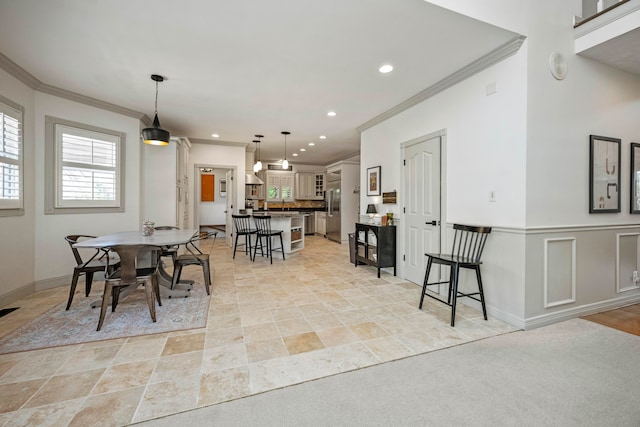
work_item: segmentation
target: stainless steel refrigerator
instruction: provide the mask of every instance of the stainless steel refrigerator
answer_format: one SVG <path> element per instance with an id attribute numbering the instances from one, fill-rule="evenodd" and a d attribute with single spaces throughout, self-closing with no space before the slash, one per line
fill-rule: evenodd
<path id="1" fill-rule="evenodd" d="M 326 231 L 328 239 L 341 243 L 341 193 L 341 183 L 340 178 L 336 179 L 335 178 L 327 182 L 326 198 L 327 210 Z"/>

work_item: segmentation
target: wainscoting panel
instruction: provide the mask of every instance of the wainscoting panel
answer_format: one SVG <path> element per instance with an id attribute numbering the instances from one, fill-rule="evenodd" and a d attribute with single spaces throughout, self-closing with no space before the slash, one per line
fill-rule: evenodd
<path id="1" fill-rule="evenodd" d="M 616 287 L 617 293 L 621 293 L 627 291 L 640 288 L 638 284 L 640 281 L 638 265 L 640 237 L 640 233 L 621 233 L 616 236 L 617 240 L 616 253 Z"/>
<path id="2" fill-rule="evenodd" d="M 576 239 L 572 237 L 570 238 L 556 238 L 544 240 L 544 308 L 568 304 L 572 303 L 576 301 Z"/>

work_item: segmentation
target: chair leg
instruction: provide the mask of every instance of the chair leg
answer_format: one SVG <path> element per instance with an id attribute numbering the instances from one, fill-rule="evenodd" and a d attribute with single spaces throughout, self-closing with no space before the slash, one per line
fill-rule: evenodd
<path id="1" fill-rule="evenodd" d="M 69 310 L 71 304 L 74 297 L 75 292 L 79 278 L 80 274 L 78 270 L 74 270 L 70 290 L 68 301 L 66 308 L 66 310 Z"/>
<path id="2" fill-rule="evenodd" d="M 270 263 L 273 264 L 273 237 L 271 236 L 267 236 L 267 254 L 270 258 Z"/>
<path id="3" fill-rule="evenodd" d="M 255 244 L 253 256 L 252 261 L 256 262 L 255 261 L 255 260 L 257 253 L 258 246 L 260 246 L 262 253 L 262 245 L 260 236 L 257 236 L 256 239 L 256 244 Z"/>
<path id="4" fill-rule="evenodd" d="M 485 301 L 482 282 L 480 270 L 480 265 L 475 267 L 479 291 L 483 311 L 484 319 L 488 320 L 486 309 Z"/>
<path id="5" fill-rule="evenodd" d="M 432 265 L 432 258 L 430 257 L 429 256 L 425 275 L 422 291 L 421 297 L 419 305 L 419 309 L 422 309 L 424 298 L 426 294 L 427 287 L 429 274 L 430 274 L 430 270 Z"/>
<path id="6" fill-rule="evenodd" d="M 146 300 L 148 305 L 150 314 L 153 322 L 156 322 L 156 318 L 155 305 L 152 279 L 148 278 L 144 280 L 144 284 Z"/>
<path id="7" fill-rule="evenodd" d="M 86 272 L 85 274 L 86 278 L 85 285 L 85 296 L 88 297 L 90 293 L 92 285 L 93 277 L 94 273 L 92 272 Z"/>
<path id="8" fill-rule="evenodd" d="M 459 268 L 459 264 L 456 263 L 452 268 L 453 282 L 452 300 L 451 305 L 452 309 L 451 316 L 451 326 L 454 327 L 455 321 L 456 306 L 458 289 Z"/>
<path id="9" fill-rule="evenodd" d="M 119 300 L 120 288 L 121 290 L 120 286 L 116 286 L 116 287 L 112 289 L 112 312 L 115 312 L 115 310 L 118 304 Z"/>
<path id="10" fill-rule="evenodd" d="M 281 249 L 283 257 L 283 262 L 285 259 L 285 255 L 283 242 L 282 233 L 280 233 L 279 236 L 280 237 Z"/>
<path id="11" fill-rule="evenodd" d="M 99 320 L 97 331 L 100 331 L 102 327 L 110 298 L 112 293 L 112 285 L 109 281 L 105 281 L 105 285 L 103 295 Z"/>
<path id="12" fill-rule="evenodd" d="M 202 264 L 204 279 L 207 295 L 210 295 L 211 280 L 210 273 L 210 266 L 209 261 L 208 259 L 201 263 Z"/>
<path id="13" fill-rule="evenodd" d="M 239 237 L 238 233 L 236 233 L 235 238 L 234 246 L 233 259 L 235 259 L 236 252 L 237 248 L 238 238 Z"/>

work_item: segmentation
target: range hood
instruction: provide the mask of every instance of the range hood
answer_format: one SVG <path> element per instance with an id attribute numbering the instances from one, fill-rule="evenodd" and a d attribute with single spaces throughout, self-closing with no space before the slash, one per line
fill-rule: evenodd
<path id="1" fill-rule="evenodd" d="M 260 179 L 260 178 L 253 174 L 246 174 L 245 177 L 245 184 L 248 185 L 261 185 L 265 183 Z"/>

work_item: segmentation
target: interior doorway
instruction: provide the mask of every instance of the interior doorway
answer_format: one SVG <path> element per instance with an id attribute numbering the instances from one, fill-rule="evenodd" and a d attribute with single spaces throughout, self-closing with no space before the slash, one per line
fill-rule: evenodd
<path id="1" fill-rule="evenodd" d="M 218 231 L 217 239 L 224 239 L 227 245 L 230 245 L 231 237 L 231 217 L 234 208 L 237 204 L 237 193 L 235 176 L 237 168 L 235 166 L 208 164 L 194 164 L 194 192 L 193 196 L 194 204 L 194 227 L 203 231 Z M 206 193 L 206 184 L 203 188 L 203 182 L 210 182 L 213 181 L 213 194 L 203 194 L 204 189 Z M 203 181 L 203 177 L 210 178 Z"/>
<path id="2" fill-rule="evenodd" d="M 428 135 L 403 143 L 404 175 L 405 209 L 403 234 L 404 238 L 404 278 L 419 285 L 423 283 L 426 266 L 426 258 L 424 254 L 428 252 L 440 252 L 444 238 L 441 220 L 444 216 L 443 189 L 443 157 L 445 138 L 443 131 Z"/>

